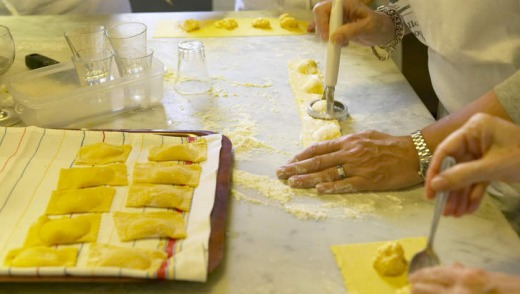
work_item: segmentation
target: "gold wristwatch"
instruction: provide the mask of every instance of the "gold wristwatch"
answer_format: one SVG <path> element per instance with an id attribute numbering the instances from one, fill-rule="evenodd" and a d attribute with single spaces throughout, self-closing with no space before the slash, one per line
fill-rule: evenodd
<path id="1" fill-rule="evenodd" d="M 420 177 L 424 180 L 426 176 L 427 170 L 432 157 L 432 155 L 424 139 L 420 130 L 417 130 L 410 135 L 412 139 L 416 150 L 419 157 L 419 169 L 418 173 Z"/>

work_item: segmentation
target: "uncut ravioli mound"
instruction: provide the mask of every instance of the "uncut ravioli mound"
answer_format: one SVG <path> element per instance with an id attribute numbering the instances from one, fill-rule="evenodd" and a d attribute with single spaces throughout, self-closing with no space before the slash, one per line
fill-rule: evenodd
<path id="1" fill-rule="evenodd" d="M 146 207 L 169 208 L 176 208 L 183 211 L 190 211 L 194 188 L 187 186 L 166 185 L 154 184 L 131 184 L 129 187 L 127 196 L 126 207 Z"/>
<path id="2" fill-rule="evenodd" d="M 76 156 L 75 164 L 82 165 L 97 165 L 113 163 L 125 163 L 132 149 L 132 145 L 114 145 L 107 143 L 103 142 L 99 142 L 94 144 L 83 146 L 80 148 Z"/>
<path id="3" fill-rule="evenodd" d="M 115 225 L 120 241 L 124 242 L 133 240 L 157 238 L 166 238 L 181 239 L 186 237 L 185 223 L 181 213 L 170 211 L 162 211 L 137 213 L 116 211 L 113 215 Z"/>
<path id="4" fill-rule="evenodd" d="M 14 249 L 8 252 L 4 262 L 6 266 L 17 267 L 43 267 L 60 266 L 71 267 L 76 266 L 78 249 L 73 247 L 57 248 L 39 246 L 37 247 L 26 247 Z"/>
<path id="5" fill-rule="evenodd" d="M 158 250 L 147 249 L 132 247 L 123 247 L 94 243 L 89 246 L 89 253 L 87 261 L 87 266 L 92 267 L 114 267 L 123 268 L 153 272 L 158 270 L 163 262 L 167 259 L 167 255 L 165 252 Z"/>
<path id="6" fill-rule="evenodd" d="M 73 189 L 107 185 L 114 186 L 121 186 L 128 185 L 127 172 L 126 164 L 110 164 L 112 165 L 89 167 L 82 167 L 61 169 L 60 172 L 58 182 L 57 189 Z"/>
<path id="7" fill-rule="evenodd" d="M 160 146 L 154 146 L 150 147 L 148 158 L 149 161 L 184 161 L 199 162 L 207 160 L 207 144 L 204 139 L 200 139 L 190 143 L 184 143 L 172 144 Z"/>
<path id="8" fill-rule="evenodd" d="M 101 214 L 86 214 L 73 217 L 66 217 L 50 218 L 46 216 L 41 216 L 29 229 L 24 245 L 24 247 L 39 246 L 48 246 L 90 242 L 96 242 L 101 218 Z"/>
<path id="9" fill-rule="evenodd" d="M 56 190 L 52 192 L 45 214 L 50 215 L 55 215 L 75 213 L 100 212 L 109 212 L 116 190 L 112 187 L 100 186 L 102 187 L 97 187 L 77 189 Z"/>
<path id="10" fill-rule="evenodd" d="M 191 164 L 187 165 L 174 162 L 147 162 L 143 163 L 137 163 L 134 165 L 133 178 L 134 183 L 166 184 L 185 185 L 193 187 L 197 187 L 199 182 L 201 171 L 201 166 L 196 164 Z"/>

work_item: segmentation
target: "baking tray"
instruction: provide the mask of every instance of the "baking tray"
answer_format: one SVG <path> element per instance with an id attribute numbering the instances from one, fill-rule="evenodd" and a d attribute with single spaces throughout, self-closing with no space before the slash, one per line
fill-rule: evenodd
<path id="1" fill-rule="evenodd" d="M 222 135 L 221 149 L 219 156 L 219 164 L 216 181 L 215 200 L 213 208 L 210 217 L 210 224 L 211 228 L 208 247 L 208 275 L 212 273 L 223 260 L 225 247 L 225 239 L 227 223 L 227 216 L 228 196 L 230 191 L 232 167 L 233 162 L 232 143 L 226 136 Z M 79 276 L 14 276 L 0 275 L 0 283 L 5 282 L 152 282 L 156 281 L 173 282 L 176 280 L 133 278 L 129 277 Z M 167 130 L 146 130 L 124 129 L 119 130 L 107 129 L 88 129 L 92 131 L 117 132 L 154 134 L 164 136 L 187 137 L 200 137 L 218 133 L 212 131 L 196 130 L 169 131 Z"/>

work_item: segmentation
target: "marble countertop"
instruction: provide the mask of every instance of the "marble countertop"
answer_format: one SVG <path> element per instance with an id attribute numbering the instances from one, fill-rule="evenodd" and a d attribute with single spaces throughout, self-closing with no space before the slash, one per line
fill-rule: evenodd
<path id="1" fill-rule="evenodd" d="M 299 143 L 301 125 L 288 80 L 287 69 L 288 61 L 295 58 L 317 59 L 322 70 L 325 56 L 325 46 L 312 35 L 258 37 L 202 38 L 206 52 L 208 69 L 213 81 L 213 93 L 204 95 L 182 96 L 174 91 L 172 77 L 176 68 L 178 38 L 152 38 L 155 25 L 162 19 L 209 17 L 276 16 L 275 12 L 255 12 L 167 13 L 118 15 L 91 17 L 50 16 L 0 17 L 0 23 L 11 28 L 17 49 L 17 58 L 9 74 L 26 71 L 23 58 L 26 54 L 39 53 L 63 62 L 68 61 L 71 55 L 62 34 L 65 27 L 92 22 L 108 25 L 124 21 L 141 21 L 148 25 L 149 45 L 169 70 L 164 81 L 164 96 L 161 104 L 147 110 L 131 112 L 113 118 L 74 127 L 127 129 L 210 130 L 225 133 L 234 143 L 235 173 L 229 200 L 227 237 L 223 262 L 210 274 L 207 283 L 175 282 L 129 283 L 1 283 L 0 292 L 77 293 L 89 292 L 134 293 L 345 293 L 346 290 L 330 249 L 330 245 L 391 240 L 406 237 L 427 235 L 434 205 L 424 199 L 422 187 L 393 192 L 363 193 L 352 195 L 317 196 L 307 191 L 289 191 L 275 179 L 274 170 L 303 148 Z M 344 134 L 373 129 L 395 134 L 407 134 L 432 122 L 432 117 L 393 62 L 378 62 L 368 48 L 353 45 L 343 49 L 336 98 L 349 106 L 351 117 L 340 124 Z M 457 261 L 467 265 L 520 274 L 520 240 L 499 210 L 490 201 L 486 201 L 476 214 L 458 219 L 446 218 L 441 220 L 435 245 L 442 261 L 447 264 Z M 310 18 L 307 12 L 293 12 L 295 16 Z M 249 139 L 245 141 L 237 134 L 247 134 Z M 252 185 L 253 181 L 266 185 Z"/>

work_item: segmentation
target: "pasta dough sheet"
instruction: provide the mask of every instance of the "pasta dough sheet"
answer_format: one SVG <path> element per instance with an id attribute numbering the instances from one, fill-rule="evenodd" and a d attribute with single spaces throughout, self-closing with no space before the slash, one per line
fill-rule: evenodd
<path id="1" fill-rule="evenodd" d="M 72 217 L 66 217 L 50 218 L 46 216 L 41 216 L 36 223 L 31 226 L 28 232 L 24 247 L 39 246 L 47 246 L 78 243 L 89 242 L 93 242 L 97 240 L 101 216 L 100 214 L 86 214 Z"/>
<path id="2" fill-rule="evenodd" d="M 378 242 L 340 245 L 332 245 L 331 249 L 334 255 L 349 293 L 356 294 L 366 294 L 370 293 L 385 294 L 395 294 L 396 290 L 400 289 L 407 285 L 406 270 L 402 275 L 394 277 L 387 277 L 379 275 L 373 267 L 373 260 L 378 248 L 389 241 Z M 426 238 L 422 237 L 417 237 L 413 238 L 405 238 L 397 240 L 402 246 L 404 250 L 406 260 L 409 262 L 415 253 L 423 249 L 426 245 Z"/>
<path id="3" fill-rule="evenodd" d="M 102 187 L 97 187 L 77 189 L 57 190 L 53 191 L 46 210 L 45 214 L 50 215 L 54 215 L 76 213 L 99 212 L 109 212 L 116 190 L 112 187 L 100 186 Z"/>
<path id="4" fill-rule="evenodd" d="M 189 211 L 191 205 L 194 189 L 195 188 L 187 186 L 143 184 L 131 184 L 129 187 L 126 204 L 126 207 L 146 207 L 169 208 L 176 208 L 183 211 Z"/>
<path id="5" fill-rule="evenodd" d="M 305 147 L 315 143 L 340 137 L 342 135 L 340 126 L 338 120 L 328 120 L 316 119 L 309 116 L 306 109 L 311 101 L 322 99 L 323 87 L 323 80 L 315 62 L 311 60 L 291 60 L 288 65 L 289 79 L 302 124 L 301 141 Z"/>
<path id="6" fill-rule="evenodd" d="M 132 149 L 132 145 L 114 145 L 103 142 L 100 142 L 89 145 L 82 146 L 79 150 L 75 160 L 75 164 L 80 165 L 99 165 L 113 163 L 125 163 Z"/>
<path id="7" fill-rule="evenodd" d="M 182 161 L 199 162 L 207 160 L 207 146 L 206 142 L 203 138 L 194 142 L 157 146 L 151 146 L 149 153 L 148 160 L 153 161 Z"/>
<path id="8" fill-rule="evenodd" d="M 207 37 L 228 37 L 251 36 L 265 36 L 288 35 L 298 35 L 307 33 L 307 29 L 308 23 L 304 21 L 298 20 L 298 27 L 294 29 L 285 29 L 280 26 L 280 20 L 277 18 L 267 18 L 270 23 L 270 29 L 254 28 L 252 25 L 255 18 L 232 18 L 237 22 L 238 27 L 232 30 L 228 30 L 223 28 L 218 28 L 213 24 L 220 19 L 214 19 L 198 20 L 200 28 L 196 30 L 189 32 L 184 31 L 181 26 L 185 20 L 165 20 L 159 21 L 155 28 L 154 37 L 156 38 L 179 37 L 190 37 L 194 38 Z"/>
<path id="9" fill-rule="evenodd" d="M 145 162 L 143 163 L 135 163 L 133 174 L 133 182 L 136 183 L 169 184 L 180 185 L 185 185 L 193 187 L 197 187 L 198 185 L 201 173 L 201 166 L 197 164 L 189 164 L 187 165 L 174 162 Z"/>
<path id="10" fill-rule="evenodd" d="M 136 213 L 116 211 L 113 215 L 115 224 L 119 239 L 123 242 L 142 239 L 157 238 L 166 238 L 181 239 L 186 237 L 185 223 L 181 213 L 170 211 L 164 211 Z"/>
<path id="11" fill-rule="evenodd" d="M 65 169 L 61 169 L 58 181 L 57 189 L 73 189 L 106 185 L 117 186 L 121 186 L 128 185 L 127 172 L 127 166 L 124 164 L 112 164 L 112 165 L 89 167 L 77 167 Z"/>
<path id="12" fill-rule="evenodd" d="M 167 258 L 167 254 L 164 251 L 132 247 L 123 247 L 104 244 L 92 243 L 89 248 L 89 254 L 87 262 L 87 266 L 92 267 L 113 267 L 140 270 L 151 272 L 157 271 L 161 265 Z"/>
<path id="13" fill-rule="evenodd" d="M 9 266 L 18 267 L 48 267 L 52 266 L 71 267 L 76 265 L 78 249 L 73 247 L 56 248 L 39 246 L 37 247 L 29 247 L 13 249 L 9 251 L 5 259 L 5 264 Z"/>

